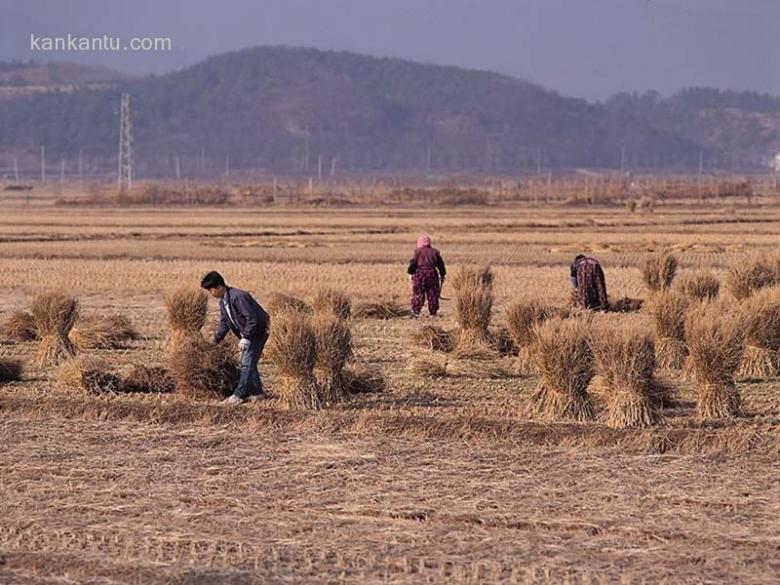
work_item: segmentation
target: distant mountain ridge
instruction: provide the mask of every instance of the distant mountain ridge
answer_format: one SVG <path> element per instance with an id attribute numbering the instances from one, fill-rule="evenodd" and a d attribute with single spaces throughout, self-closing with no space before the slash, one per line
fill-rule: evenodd
<path id="1" fill-rule="evenodd" d="M 780 150 L 780 99 L 756 94 L 693 88 L 664 100 L 656 94 L 621 94 L 597 104 L 566 97 L 524 81 L 495 73 L 332 51 L 273 46 L 220 54 L 176 73 L 133 79 L 113 78 L 108 86 L 92 87 L 85 83 L 70 90 L 26 95 L 4 102 L 0 110 L 0 156 L 36 152 L 42 143 L 53 157 L 75 158 L 80 150 L 108 169 L 116 154 L 118 96 L 123 90 L 131 94 L 137 166 L 141 173 L 169 176 L 173 157 L 178 157 L 186 175 L 215 174 L 228 164 L 235 168 L 311 173 L 321 165 L 342 170 L 431 171 L 477 170 L 501 172 L 566 167 L 616 168 L 622 159 L 626 169 L 695 168 L 701 159 L 707 167 L 757 168 Z"/>

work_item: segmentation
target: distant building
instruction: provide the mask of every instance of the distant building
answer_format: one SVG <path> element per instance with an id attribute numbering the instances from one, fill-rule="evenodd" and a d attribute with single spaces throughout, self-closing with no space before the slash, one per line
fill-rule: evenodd
<path id="1" fill-rule="evenodd" d="M 780 153 L 779 153 L 775 156 L 774 163 L 774 169 L 776 172 L 780 172 Z"/>

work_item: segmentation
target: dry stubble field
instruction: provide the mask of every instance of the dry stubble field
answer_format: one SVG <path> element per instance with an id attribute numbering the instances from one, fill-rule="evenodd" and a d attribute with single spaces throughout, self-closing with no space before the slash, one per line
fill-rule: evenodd
<path id="1" fill-rule="evenodd" d="M 780 577 L 780 382 L 740 384 L 749 415 L 736 423 L 703 423 L 694 419 L 692 388 L 672 379 L 679 397 L 661 428 L 614 431 L 602 424 L 547 424 L 523 420 L 522 411 L 536 380 L 526 377 L 479 378 L 479 371 L 440 379 L 417 378 L 407 366 L 420 352 L 408 339 L 421 323 L 405 320 L 353 320 L 358 360 L 380 367 L 390 383 L 388 391 L 316 413 L 284 412 L 272 401 L 232 407 L 162 395 L 81 396 L 57 389 L 53 372 L 28 369 L 23 381 L 0 385 L 0 583 L 31 583 L 510 582 L 569 583 L 772 583 Z M 506 303 L 524 296 L 567 302 L 569 261 L 578 250 L 592 253 L 604 263 L 611 296 L 646 297 L 638 268 L 645 254 L 663 245 L 680 252 L 683 272 L 702 265 L 718 273 L 749 252 L 778 246 L 780 208 L 672 208 L 635 216 L 621 209 L 450 208 L 426 212 L 410 209 L 220 209 L 170 210 L 42 207 L 6 207 L 0 217 L 0 268 L 5 286 L 0 315 L 28 306 L 32 294 L 60 287 L 79 296 L 83 313 L 119 311 L 128 315 L 144 336 L 125 350 L 96 352 L 120 369 L 135 363 L 162 363 L 166 331 L 162 292 L 180 284 L 196 284 L 203 272 L 215 268 L 262 299 L 274 290 L 307 298 L 319 285 L 343 288 L 357 301 L 407 298 L 405 266 L 419 231 L 430 232 L 452 269 L 463 263 L 492 264 L 496 275 L 494 323 L 501 324 Z M 6 354 L 30 359 L 35 344 L 5 344 Z M 440 324 L 454 328 L 451 302 L 445 299 Z M 271 390 L 277 376 L 267 363 L 262 370 Z M 610 318 L 644 320 L 643 314 Z"/>

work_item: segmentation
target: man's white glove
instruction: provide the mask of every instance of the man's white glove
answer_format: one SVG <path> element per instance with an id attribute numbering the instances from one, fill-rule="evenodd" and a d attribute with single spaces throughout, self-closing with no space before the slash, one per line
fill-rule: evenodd
<path id="1" fill-rule="evenodd" d="M 247 351 L 251 345 L 251 341 L 250 340 L 245 338 L 241 338 L 239 342 L 239 348 L 241 352 Z"/>

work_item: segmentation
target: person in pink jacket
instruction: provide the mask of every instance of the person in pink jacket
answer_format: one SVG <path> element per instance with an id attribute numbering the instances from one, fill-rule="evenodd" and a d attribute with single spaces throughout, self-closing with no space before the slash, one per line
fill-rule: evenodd
<path id="1" fill-rule="evenodd" d="M 417 245 L 407 271 L 413 285 L 413 291 L 411 303 L 412 317 L 418 317 L 427 298 L 429 315 L 434 316 L 438 313 L 441 286 L 446 277 L 446 268 L 440 252 L 431 246 L 431 238 L 427 235 L 422 235 L 418 238 Z"/>

